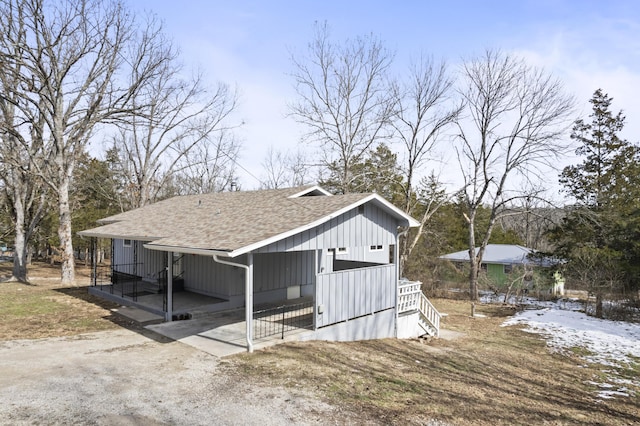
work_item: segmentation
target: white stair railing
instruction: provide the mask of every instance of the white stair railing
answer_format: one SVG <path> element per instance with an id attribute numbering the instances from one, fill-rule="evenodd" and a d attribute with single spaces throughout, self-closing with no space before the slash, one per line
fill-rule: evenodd
<path id="1" fill-rule="evenodd" d="M 420 291 L 420 306 L 419 311 L 424 320 L 435 329 L 435 337 L 439 337 L 440 321 L 441 315 L 433 305 L 424 294 Z"/>
<path id="2" fill-rule="evenodd" d="M 425 295 L 421 292 L 421 282 L 417 281 L 412 282 L 403 280 L 399 282 L 398 301 L 398 313 L 414 311 L 418 311 L 419 315 L 419 323 L 421 327 L 426 333 L 439 337 L 439 332 L 441 315 Z"/>

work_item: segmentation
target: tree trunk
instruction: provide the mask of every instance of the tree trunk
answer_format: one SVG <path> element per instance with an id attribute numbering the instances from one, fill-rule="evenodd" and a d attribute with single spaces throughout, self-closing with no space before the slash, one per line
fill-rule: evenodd
<path id="1" fill-rule="evenodd" d="M 596 294 L 596 302 L 595 317 L 598 318 L 602 319 L 603 317 L 603 297 L 602 293 L 598 291 Z"/>
<path id="2" fill-rule="evenodd" d="M 470 285 L 469 289 L 470 293 L 470 300 L 475 301 L 479 301 L 478 284 L 478 276 L 480 267 L 476 261 L 475 257 L 470 262 L 471 268 L 470 266 L 469 283 Z"/>
<path id="3" fill-rule="evenodd" d="M 59 222 L 58 234 L 60 242 L 61 270 L 61 276 L 62 284 L 75 284 L 75 263 L 72 239 L 71 216 L 69 197 L 69 176 L 63 175 L 60 180 L 60 185 L 58 194 L 59 212 Z"/>
<path id="4" fill-rule="evenodd" d="M 13 267 L 11 280 L 14 281 L 27 282 L 27 247 L 25 229 L 25 215 L 24 206 L 21 195 L 17 193 L 14 199 L 14 208 L 16 216 L 15 219 L 15 238 L 14 245 L 15 247 L 13 261 Z M 13 191 L 18 192 L 17 188 Z"/>
<path id="5" fill-rule="evenodd" d="M 475 212 L 471 212 L 467 219 L 469 226 L 469 258 L 470 262 L 469 283 L 470 300 L 475 301 L 479 301 L 478 288 L 478 277 L 480 266 L 476 255 L 475 234 Z"/>

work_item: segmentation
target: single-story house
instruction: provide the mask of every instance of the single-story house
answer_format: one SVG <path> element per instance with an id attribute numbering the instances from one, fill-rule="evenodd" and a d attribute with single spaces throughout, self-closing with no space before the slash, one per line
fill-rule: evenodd
<path id="1" fill-rule="evenodd" d="M 356 194 L 332 195 L 318 186 L 309 185 L 284 189 L 230 192 L 179 196 L 99 220 L 99 227 L 79 232 L 81 236 L 91 238 L 95 247 L 98 238 L 111 240 L 111 265 L 99 266 L 94 260 L 90 293 L 163 315 L 166 321 L 188 318 L 196 311 L 216 312 L 244 308 L 246 323 L 246 347 L 251 352 L 253 339 L 268 334 L 260 323 L 272 326 L 282 314 L 282 323 L 307 328 L 313 332 L 313 338 L 325 340 L 349 340 L 391 337 L 413 337 L 423 334 L 438 335 L 439 315 L 420 290 L 419 284 L 399 280 L 398 259 L 398 237 L 400 230 L 419 225 L 415 220 L 377 194 Z"/>
<path id="2" fill-rule="evenodd" d="M 538 267 L 549 267 L 554 263 L 548 259 L 541 259 L 534 256 L 535 250 L 518 245 L 506 244 L 488 244 L 485 249 L 482 260 L 481 265 L 482 270 L 486 271 L 488 277 L 494 282 L 498 284 L 504 284 L 512 280 L 512 272 L 515 267 L 525 266 L 531 269 Z M 454 262 L 469 262 L 469 250 L 463 250 L 456 252 L 447 254 L 439 257 Z M 556 283 L 551 293 L 562 295 L 564 292 L 564 282 L 559 275 L 555 277 Z M 476 248 L 477 254 L 480 248 Z"/>

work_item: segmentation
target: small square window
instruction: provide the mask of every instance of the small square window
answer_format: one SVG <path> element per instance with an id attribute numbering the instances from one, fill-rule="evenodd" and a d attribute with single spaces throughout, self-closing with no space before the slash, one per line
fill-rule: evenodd
<path id="1" fill-rule="evenodd" d="M 383 246 L 381 245 L 372 245 L 369 247 L 369 251 L 373 252 L 377 251 L 381 251 L 383 250 Z"/>
<path id="2" fill-rule="evenodd" d="M 340 247 L 338 248 L 331 248 L 327 249 L 327 255 L 334 255 L 338 254 L 341 255 L 346 254 L 348 253 L 348 249 L 345 247 Z"/>
<path id="3" fill-rule="evenodd" d="M 123 247 L 131 247 L 132 245 L 132 240 L 128 239 L 124 239 L 123 242 Z"/>
<path id="4" fill-rule="evenodd" d="M 512 265 L 504 265 L 504 273 L 506 274 L 510 274 L 512 271 Z"/>

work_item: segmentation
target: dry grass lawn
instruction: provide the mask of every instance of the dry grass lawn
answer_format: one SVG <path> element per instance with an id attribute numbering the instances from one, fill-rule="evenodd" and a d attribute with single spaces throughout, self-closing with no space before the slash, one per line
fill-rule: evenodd
<path id="1" fill-rule="evenodd" d="M 597 389 L 589 381 L 597 382 L 601 368 L 587 365 L 576 356 L 551 354 L 539 336 L 526 333 L 514 327 L 499 327 L 505 318 L 513 314 L 513 309 L 480 305 L 475 312 L 485 314 L 487 318 L 470 318 L 470 303 L 461 301 L 435 300 L 435 304 L 441 311 L 449 314 L 444 323 L 445 328 L 464 333 L 463 337 L 449 341 L 439 339 L 428 342 L 389 340 L 341 343 L 315 342 L 286 344 L 248 355 L 234 357 L 233 364 L 242 374 L 259 382 L 315 389 L 331 401 L 362 413 L 366 421 L 394 424 L 426 424 L 432 420 L 458 425 L 512 425 L 516 424 L 585 425 L 628 425 L 640 423 L 640 404 L 636 396 L 599 402 L 596 396 Z"/>
<path id="2" fill-rule="evenodd" d="M 34 263 L 29 273 L 30 283 L 0 282 L 0 340 L 27 339 L 73 335 L 90 332 L 116 328 L 124 321 L 111 313 L 110 309 L 118 305 L 89 295 L 87 291 L 89 272 L 88 268 L 79 267 L 77 271 L 78 282 L 83 284 L 76 287 L 61 286 L 59 268 L 45 263 Z M 0 263 L 0 276 L 5 277 L 10 276 L 11 262 Z"/>
<path id="3" fill-rule="evenodd" d="M 403 424 L 426 424 L 432 420 L 455 425 L 512 425 L 516 424 L 581 425 L 623 425 L 640 424 L 640 406 L 637 396 L 604 401 L 596 399 L 597 388 L 588 382 L 600 382 L 602 366 L 584 364 L 576 354 L 552 354 L 540 336 L 526 333 L 514 327 L 500 327 L 501 323 L 515 311 L 507 307 L 479 306 L 475 312 L 485 314 L 487 318 L 471 318 L 469 302 L 437 299 L 433 301 L 441 311 L 449 314 L 444 321 L 444 328 L 462 333 L 463 337 L 452 340 L 402 341 L 394 339 L 345 343 L 311 342 L 285 344 L 254 353 L 232 357 L 223 364 L 226 373 L 254 383 L 309 389 L 336 405 L 361 414 L 363 423 Z M 115 328 L 124 324 L 110 313 L 115 305 L 87 294 L 88 270 L 80 267 L 78 273 L 83 286 L 67 288 L 60 285 L 58 269 L 38 263 L 31 269 L 32 284 L 0 283 L 0 340 L 23 339 L 70 335 Z M 10 265 L 4 262 L 0 267 L 0 275 L 5 275 Z M 640 371 L 629 371 L 637 375 Z"/>

